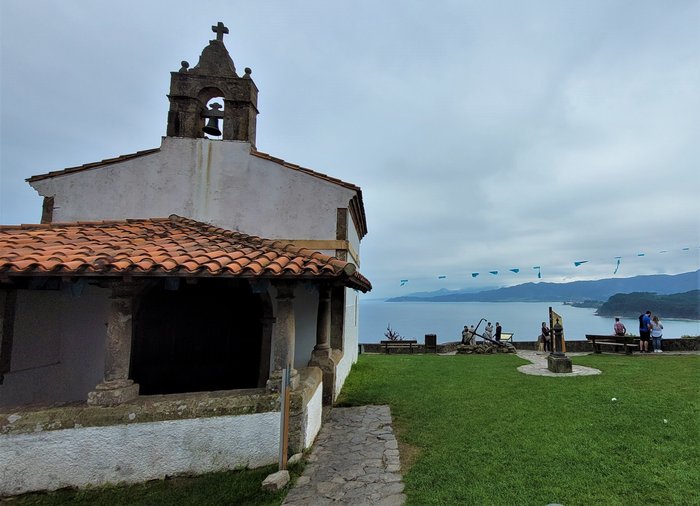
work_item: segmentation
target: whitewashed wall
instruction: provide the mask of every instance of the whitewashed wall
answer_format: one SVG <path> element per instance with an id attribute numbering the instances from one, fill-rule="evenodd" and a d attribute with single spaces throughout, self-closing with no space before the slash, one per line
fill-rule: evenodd
<path id="1" fill-rule="evenodd" d="M 47 404 L 83 400 L 87 399 L 87 393 L 103 380 L 104 370 L 104 351 L 109 300 L 109 290 L 87 285 L 81 293 L 71 291 L 70 286 L 64 284 L 63 290 L 18 290 L 11 364 L 11 369 L 0 388 L 0 406 L 37 403 Z"/>
<path id="2" fill-rule="evenodd" d="M 320 382 L 314 393 L 307 405 L 307 417 L 305 426 L 304 445 L 304 449 L 311 447 L 321 428 L 322 422 L 322 398 L 323 384 Z"/>
<path id="3" fill-rule="evenodd" d="M 236 468 L 243 466 L 258 467 L 276 462 L 278 457 L 280 411 L 248 415 L 178 420 L 99 427 L 79 428 L 14 435 L 0 435 L 0 496 L 40 490 L 53 490 L 64 487 L 126 482 L 133 483 L 185 473 L 202 473 Z"/>
<path id="4" fill-rule="evenodd" d="M 175 214 L 245 233 L 270 238 L 305 239 L 335 239 L 338 207 L 347 207 L 354 191 L 252 155 L 248 142 L 164 137 L 159 152 L 114 164 L 33 182 L 32 186 L 43 196 L 55 196 L 54 221 L 65 221 L 163 217 Z"/>
<path id="5" fill-rule="evenodd" d="M 336 374 L 335 397 L 339 394 L 346 379 L 350 372 L 352 366 L 357 360 L 358 355 L 359 315 L 359 303 L 357 291 L 347 288 L 345 290 L 345 310 L 343 340 L 343 356 L 336 368 Z"/>

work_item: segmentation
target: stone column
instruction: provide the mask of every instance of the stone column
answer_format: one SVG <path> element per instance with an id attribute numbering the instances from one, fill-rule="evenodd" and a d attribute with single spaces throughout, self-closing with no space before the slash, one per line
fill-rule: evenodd
<path id="1" fill-rule="evenodd" d="M 328 405 L 332 404 L 335 390 L 335 377 L 336 365 L 331 355 L 330 335 L 331 333 L 331 286 L 324 284 L 319 286 L 319 299 L 317 317 L 316 342 L 309 365 L 319 367 L 323 373 L 323 404 Z"/>
<path id="2" fill-rule="evenodd" d="M 548 370 L 554 373 L 572 373 L 572 360 L 562 352 L 563 327 L 557 318 L 557 322 L 553 325 L 552 329 L 554 345 L 554 352 L 550 353 L 547 358 L 548 364 Z"/>
<path id="3" fill-rule="evenodd" d="M 270 377 L 267 383 L 268 389 L 275 391 L 279 389 L 282 376 L 282 368 L 291 367 L 291 383 L 292 389 L 299 385 L 298 373 L 294 368 L 295 334 L 295 315 L 293 302 L 295 284 L 291 282 L 279 282 L 274 285 L 277 291 L 276 301 L 277 305 L 274 324 L 272 331 L 272 340 L 271 344 L 272 358 L 270 366 Z"/>
<path id="4" fill-rule="evenodd" d="M 129 284 L 119 283 L 112 287 L 111 302 L 107 326 L 104 381 L 97 385 L 94 391 L 88 393 L 88 404 L 108 406 L 127 402 L 138 397 L 139 387 L 129 377 L 130 358 L 131 354 L 134 286 Z"/>
<path id="5" fill-rule="evenodd" d="M 271 370 L 271 339 L 275 321 L 275 318 L 271 316 L 262 316 L 261 321 L 262 326 L 261 333 L 260 364 L 259 368 L 258 387 L 262 388 L 266 386 Z"/>
<path id="6" fill-rule="evenodd" d="M 5 373 L 9 373 L 11 369 L 11 362 L 13 342 L 14 324 L 17 293 L 16 289 L 0 289 L 0 385 L 3 384 Z"/>

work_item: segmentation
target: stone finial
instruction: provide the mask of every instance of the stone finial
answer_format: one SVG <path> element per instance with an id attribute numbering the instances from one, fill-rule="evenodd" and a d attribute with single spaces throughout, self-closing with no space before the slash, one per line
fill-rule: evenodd
<path id="1" fill-rule="evenodd" d="M 188 62 L 183 60 L 181 63 L 181 67 L 178 72 L 183 73 L 184 73 L 188 72 L 189 64 Z"/>
<path id="2" fill-rule="evenodd" d="M 244 70 L 245 74 L 243 77 L 244 78 L 250 79 L 251 77 L 252 70 L 248 67 L 247 66 Z"/>
<path id="3" fill-rule="evenodd" d="M 223 41 L 223 38 L 224 34 L 228 34 L 230 30 L 226 27 L 225 27 L 223 23 L 219 21 L 217 24 L 211 27 L 213 32 L 217 33 L 216 40 Z"/>

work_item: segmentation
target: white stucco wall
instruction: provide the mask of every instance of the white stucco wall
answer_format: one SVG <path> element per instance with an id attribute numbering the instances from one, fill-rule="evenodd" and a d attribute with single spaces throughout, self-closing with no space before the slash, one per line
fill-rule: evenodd
<path id="1" fill-rule="evenodd" d="M 343 356 L 336 368 L 336 374 L 335 397 L 339 394 L 352 366 L 357 360 L 358 355 L 359 327 L 359 299 L 357 291 L 347 288 L 345 290 L 345 299 L 346 303 L 345 308 L 344 327 Z"/>
<path id="2" fill-rule="evenodd" d="M 321 428 L 322 422 L 322 398 L 323 384 L 320 383 L 307 405 L 307 417 L 305 426 L 304 449 L 309 448 L 313 443 Z"/>
<path id="3" fill-rule="evenodd" d="M 18 290 L 14 325 L 11 369 L 0 388 L 0 407 L 22 404 L 66 402 L 87 399 L 87 393 L 103 380 L 104 368 L 104 354 L 109 290 L 87 285 L 80 293 L 70 290 L 70 285 L 64 284 L 63 290 Z"/>
<path id="4" fill-rule="evenodd" d="M 248 234 L 271 238 L 316 239 L 335 239 L 337 208 L 347 207 L 354 191 L 250 154 L 250 144 L 246 142 L 164 137 L 159 152 L 122 162 L 33 182 L 32 186 L 43 196 L 55 196 L 54 221 L 98 220 L 161 217 L 176 214 Z"/>
<path id="5" fill-rule="evenodd" d="M 278 457 L 280 412 L 276 411 L 249 415 L 179 420 L 100 427 L 80 428 L 15 435 L 0 435 L 0 496 L 39 490 L 53 490 L 68 486 L 80 486 L 122 482 L 132 483 L 186 473 L 200 473 L 231 469 L 243 466 L 258 467 L 276 462 Z"/>

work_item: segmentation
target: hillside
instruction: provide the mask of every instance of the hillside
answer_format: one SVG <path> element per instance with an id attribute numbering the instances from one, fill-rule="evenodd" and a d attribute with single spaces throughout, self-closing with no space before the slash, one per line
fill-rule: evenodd
<path id="1" fill-rule="evenodd" d="M 613 278 L 591 281 L 581 281 L 562 283 L 533 282 L 475 293 L 468 293 L 461 291 L 447 293 L 443 290 L 438 292 L 414 294 L 388 299 L 388 302 L 422 301 L 427 302 L 558 302 L 592 300 L 604 301 L 617 293 L 652 292 L 663 295 L 686 292 L 700 288 L 700 270 L 676 275 L 651 275 L 626 278 Z"/>
<path id="2" fill-rule="evenodd" d="M 611 316 L 636 317 L 643 311 L 649 310 L 663 318 L 675 318 L 700 319 L 700 290 L 692 290 L 687 292 L 668 295 L 662 295 L 646 292 L 638 292 L 626 294 L 615 294 L 597 310 L 596 314 L 600 316 Z"/>

